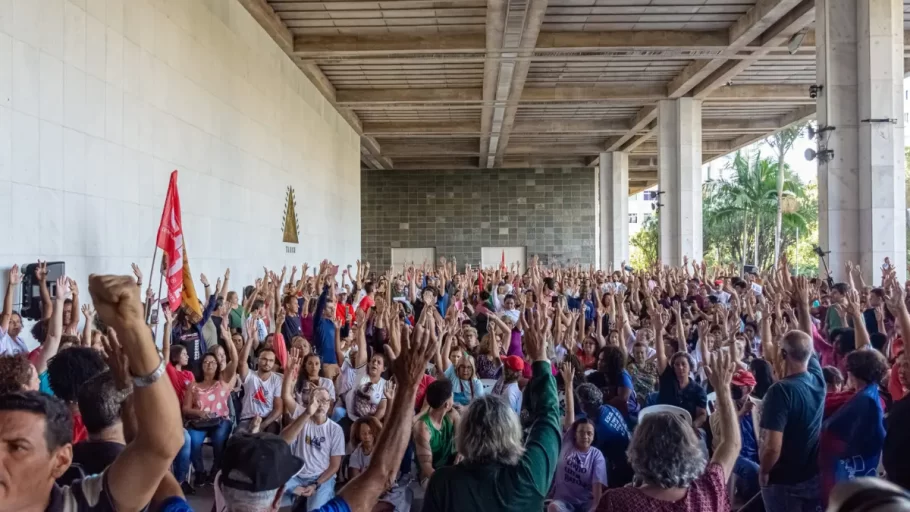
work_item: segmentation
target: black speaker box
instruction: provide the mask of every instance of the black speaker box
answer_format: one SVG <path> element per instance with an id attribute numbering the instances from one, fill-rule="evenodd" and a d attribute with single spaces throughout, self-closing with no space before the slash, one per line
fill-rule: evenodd
<path id="1" fill-rule="evenodd" d="M 21 315 L 25 318 L 32 320 L 39 320 L 42 316 L 39 283 L 35 274 L 38 264 L 34 263 L 22 266 L 22 271 L 23 275 L 22 286 Z M 48 273 L 46 280 L 49 291 L 52 298 L 56 296 L 56 281 L 58 277 L 65 275 L 65 262 L 47 262 L 47 267 Z"/>

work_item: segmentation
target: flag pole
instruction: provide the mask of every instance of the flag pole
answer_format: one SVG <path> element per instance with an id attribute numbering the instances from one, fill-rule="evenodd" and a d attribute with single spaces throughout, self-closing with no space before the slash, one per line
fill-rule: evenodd
<path id="1" fill-rule="evenodd" d="M 157 341 L 157 330 L 160 323 L 161 296 L 161 292 L 162 288 L 164 273 L 159 271 L 159 282 L 157 307 L 159 312 L 158 322 L 156 322 L 154 331 L 154 335 L 153 339 Z"/>

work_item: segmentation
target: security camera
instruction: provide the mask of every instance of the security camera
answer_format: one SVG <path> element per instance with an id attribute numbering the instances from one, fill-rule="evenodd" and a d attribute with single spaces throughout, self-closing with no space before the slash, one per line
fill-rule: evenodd
<path id="1" fill-rule="evenodd" d="M 809 95 L 810 99 L 816 99 L 821 92 L 823 91 L 824 87 L 825 86 L 820 85 L 816 85 L 814 84 L 809 86 Z"/>

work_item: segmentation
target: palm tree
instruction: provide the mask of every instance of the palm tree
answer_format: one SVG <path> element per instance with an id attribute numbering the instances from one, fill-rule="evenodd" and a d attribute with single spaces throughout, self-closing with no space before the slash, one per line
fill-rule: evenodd
<path id="1" fill-rule="evenodd" d="M 785 159 L 786 155 L 802 132 L 807 123 L 799 123 L 799 124 L 788 126 L 771 135 L 767 140 L 768 144 L 777 149 L 778 162 L 777 185 L 777 206 L 775 230 L 774 266 L 777 266 L 780 253 L 781 236 L 782 214 L 783 183 L 784 179 L 783 172 L 785 168 Z"/>
<path id="2" fill-rule="evenodd" d="M 705 192 L 705 223 L 710 227 L 731 227 L 731 223 L 737 223 L 742 226 L 741 237 L 742 244 L 741 255 L 741 264 L 745 267 L 750 238 L 750 223 L 752 228 L 752 263 L 761 267 L 765 258 L 760 257 L 760 249 L 763 244 L 762 228 L 771 225 L 777 209 L 777 186 L 778 164 L 771 159 L 763 158 L 759 152 L 752 159 L 738 151 L 728 169 L 733 172 L 729 177 L 707 184 Z M 804 195 L 803 186 L 799 179 L 788 167 L 784 165 L 782 189 L 784 193 L 799 198 Z M 782 222 L 792 227 L 800 226 L 804 230 L 807 222 L 800 212 L 789 214 L 783 214 Z"/>

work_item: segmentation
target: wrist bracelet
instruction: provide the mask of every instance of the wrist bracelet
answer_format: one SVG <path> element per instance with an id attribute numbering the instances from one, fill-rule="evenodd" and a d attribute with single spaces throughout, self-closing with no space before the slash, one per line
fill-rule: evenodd
<path id="1" fill-rule="evenodd" d="M 147 387 L 159 380 L 166 370 L 166 365 L 164 360 L 162 357 L 158 366 L 153 372 L 146 376 L 139 377 L 134 375 L 132 377 L 133 384 L 135 388 L 140 388 Z"/>

